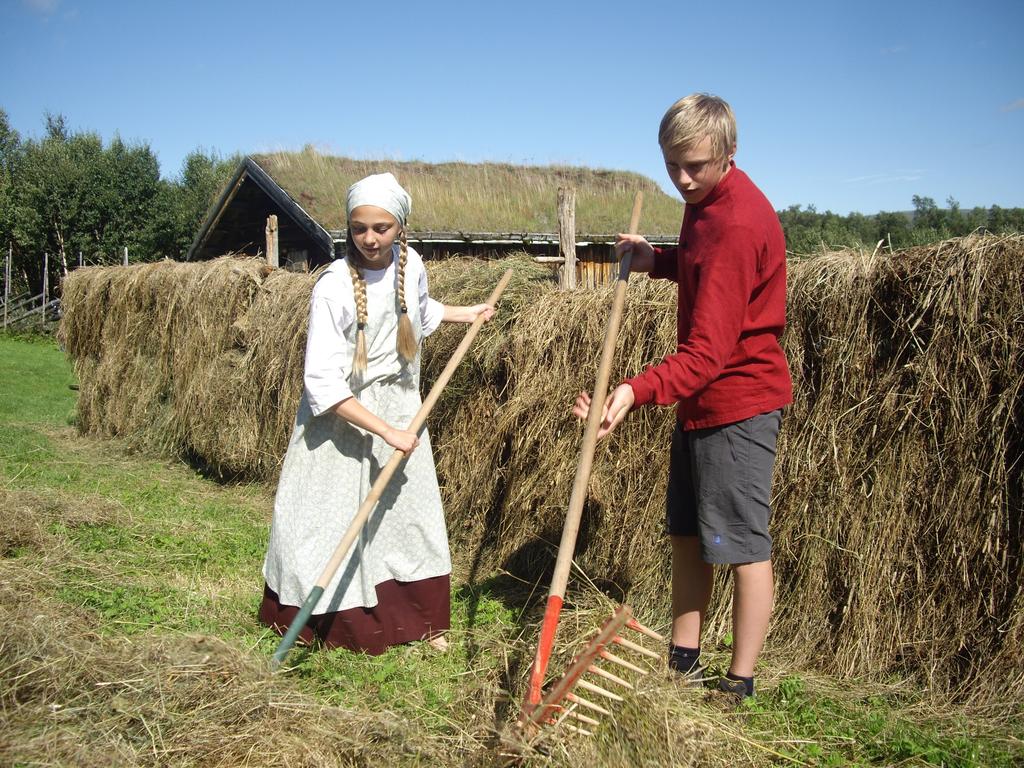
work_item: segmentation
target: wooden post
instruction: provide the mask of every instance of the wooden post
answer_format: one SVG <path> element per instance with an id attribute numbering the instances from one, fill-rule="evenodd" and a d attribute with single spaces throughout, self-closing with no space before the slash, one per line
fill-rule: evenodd
<path id="1" fill-rule="evenodd" d="M 123 252 L 123 266 L 127 267 L 129 263 L 128 258 L 128 247 L 124 245 Z"/>
<path id="2" fill-rule="evenodd" d="M 559 270 L 559 285 L 562 290 L 569 290 L 577 288 L 575 234 L 575 210 L 576 190 L 571 187 L 559 187 L 558 192 L 558 210 L 559 254 L 563 260 Z"/>
<path id="3" fill-rule="evenodd" d="M 44 252 L 44 264 L 42 284 L 42 297 L 41 320 L 41 328 L 45 330 L 45 314 L 48 297 L 48 252 Z"/>
<path id="4" fill-rule="evenodd" d="M 8 308 L 10 293 L 10 281 L 13 243 L 9 241 L 9 249 L 5 260 L 4 277 L 4 315 L 3 326 L 6 330 L 8 323 Z"/>
<path id="5" fill-rule="evenodd" d="M 83 255 L 81 250 L 79 250 L 78 255 L 78 266 L 80 269 L 83 265 Z"/>
<path id="6" fill-rule="evenodd" d="M 272 267 L 279 267 L 279 260 L 278 247 L 279 243 L 278 234 L 278 217 L 274 214 L 270 214 L 267 219 L 266 230 L 266 246 L 267 264 Z"/>

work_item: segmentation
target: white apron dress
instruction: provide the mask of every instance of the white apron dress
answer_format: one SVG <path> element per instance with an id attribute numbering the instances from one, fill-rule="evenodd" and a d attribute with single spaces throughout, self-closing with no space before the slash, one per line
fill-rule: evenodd
<path id="1" fill-rule="evenodd" d="M 355 427 L 329 409 L 351 393 L 370 411 L 395 428 L 406 429 L 421 405 L 419 390 L 419 353 L 413 362 L 403 365 L 396 349 L 398 315 L 396 267 L 399 253 L 395 245 L 393 263 L 385 270 L 363 270 L 367 286 L 367 370 L 360 379 L 351 373 L 357 327 L 352 280 L 345 259 L 336 260 L 318 281 L 312 295 L 304 390 L 282 469 L 263 572 L 267 586 L 275 592 L 283 605 L 300 606 L 307 598 L 376 478 L 395 451 L 379 437 Z M 451 566 L 447 535 L 429 437 L 425 428 L 419 434 L 420 444 L 394 475 L 355 542 L 314 609 L 314 615 L 377 606 L 376 585 L 386 581 L 411 582 L 450 574 Z M 444 306 L 428 297 L 425 272 L 419 256 L 409 248 L 406 272 L 407 307 L 418 341 L 439 326 Z"/>

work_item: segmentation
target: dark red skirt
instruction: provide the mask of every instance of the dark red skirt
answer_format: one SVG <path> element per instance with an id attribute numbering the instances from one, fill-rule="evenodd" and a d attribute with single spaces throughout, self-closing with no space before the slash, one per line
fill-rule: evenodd
<path id="1" fill-rule="evenodd" d="M 316 639 L 328 648 L 340 647 L 377 656 L 391 646 L 431 638 L 450 629 L 450 574 L 411 582 L 386 581 L 376 585 L 377 605 L 372 608 L 357 607 L 331 613 L 313 615 L 299 635 L 299 642 L 310 644 Z M 274 591 L 266 585 L 258 616 L 260 622 L 283 635 L 298 612 L 298 607 L 282 604 Z"/>

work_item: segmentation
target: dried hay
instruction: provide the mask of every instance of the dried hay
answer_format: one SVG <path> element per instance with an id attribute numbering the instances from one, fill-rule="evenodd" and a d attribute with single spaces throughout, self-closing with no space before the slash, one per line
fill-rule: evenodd
<path id="1" fill-rule="evenodd" d="M 769 642 L 826 672 L 880 676 L 912 674 L 941 690 L 962 690 L 965 697 L 1024 690 L 1024 602 L 1020 588 L 1024 358 L 1019 341 L 1024 324 L 1024 237 L 970 237 L 893 254 L 832 254 L 790 264 L 789 326 L 784 340 L 796 384 L 796 400 L 783 421 L 774 507 L 779 602 Z M 82 382 L 81 428 L 126 436 L 199 458 L 217 471 L 272 479 L 284 449 L 300 390 L 304 324 L 311 278 L 226 259 L 213 263 L 83 270 L 68 278 L 63 336 Z M 571 485 L 582 428 L 568 412 L 577 389 L 591 387 L 610 300 L 609 289 L 559 294 L 546 285 L 536 267 L 521 259 L 503 311 L 484 331 L 430 419 L 454 551 L 470 581 L 505 569 L 545 586 Z M 671 411 L 647 408 L 633 415 L 598 451 L 576 559 L 614 599 L 627 598 L 651 621 L 667 614 L 668 551 L 660 536 Z M 637 278 L 631 283 L 613 378 L 635 372 L 674 348 L 674 287 Z M 433 294 L 450 304 L 482 300 L 506 264 L 454 261 L 430 265 Z M 424 378 L 428 385 L 461 337 L 460 328 L 444 328 L 425 345 Z M 725 632 L 729 603 L 718 599 L 708 618 L 710 638 Z M 161 287 L 140 289 L 144 268 Z M 140 296 L 128 298 L 130 275 Z"/>
<path id="2" fill-rule="evenodd" d="M 785 340 L 798 387 L 780 444 L 775 527 L 780 593 L 775 627 L 809 658 L 825 657 L 834 672 L 918 672 L 931 683 L 971 695 L 1024 690 L 1024 595 L 1021 591 L 1024 453 L 1024 238 L 971 237 L 873 258 L 852 253 L 800 262 L 790 275 L 790 327 Z"/>
<path id="3" fill-rule="evenodd" d="M 100 616 L 49 598 L 60 590 L 69 561 L 88 567 L 66 539 L 67 528 L 120 523 L 124 511 L 103 497 L 72 498 L 56 492 L 0 492 L 0 532 L 19 520 L 33 524 L 43 540 L 27 551 L 5 551 L 0 558 L 0 606 L 4 607 L 5 631 L 0 640 L 0 765 L 262 766 L 341 766 L 502 765 L 507 747 L 499 737 L 518 705 L 506 693 L 515 659 L 527 656 L 523 637 L 502 639 L 492 631 L 465 630 L 459 641 L 469 651 L 465 670 L 459 673 L 459 691 L 440 712 L 394 714 L 374 705 L 373 694 L 309 670 L 286 676 L 270 674 L 265 651 L 215 637 L 168 633 L 157 627 L 125 637 Z M 697 696 L 680 690 L 676 681 L 664 674 L 645 681 L 638 694 L 642 703 L 630 703 L 593 741 L 569 739 L 565 733 L 546 734 L 540 745 L 522 750 L 517 765 L 619 765 L 628 754 L 646 755 L 641 764 L 659 764 L 662 749 L 675 750 L 681 765 L 727 765 L 744 743 L 726 716 L 699 708 Z M 563 627 L 562 663 L 608 611 L 608 599 L 592 590 L 581 596 L 582 606 Z M 660 724 L 670 719 L 687 725 L 662 734 Z M 342 707 L 324 703 L 322 694 L 346 701 Z M 643 714 L 658 714 L 653 722 Z"/>
<path id="4" fill-rule="evenodd" d="M 0 585 L 0 603 L 7 605 L 5 634 L 0 639 L 3 674 L 0 684 L 0 764 L 103 766 L 113 765 L 286 766 L 352 766 L 417 765 L 423 757 L 443 765 L 437 746 L 393 714 L 357 712 L 329 706 L 298 690 L 287 678 L 275 677 L 250 653 L 212 637 L 136 636 L 130 639 L 115 639 L 89 631 L 90 618 L 10 590 Z"/>
<path id="5" fill-rule="evenodd" d="M 517 706 L 498 685 L 489 660 L 483 670 L 470 664 L 463 676 L 467 693 L 445 709 L 446 728 L 367 706 L 365 697 L 354 691 L 352 707 L 331 706 L 302 688 L 301 677 L 270 674 L 265 658 L 216 637 L 147 633 L 124 639 L 92 629 L 93 616 L 39 597 L 40 580 L 13 561 L 0 561 L 0 604 L 5 606 L 6 630 L 0 641 L 0 764 L 103 766 L 405 766 L 442 765 L 493 766 L 662 765 L 669 754 L 673 765 L 723 766 L 771 764 L 772 746 L 752 743 L 735 717 L 701 705 L 703 693 L 682 687 L 667 671 L 639 681 L 636 692 L 590 739 L 573 738 L 563 731 L 545 733 L 539 742 L 521 746 L 515 761 L 509 761 L 508 726 Z M 607 612 L 592 599 L 582 614 L 589 628 Z M 567 647 L 585 640 L 568 622 L 564 630 Z"/>
<path id="6" fill-rule="evenodd" d="M 25 490 L 10 490 L 0 486 L 0 558 L 12 557 L 27 551 L 44 551 L 53 546 L 55 539 L 51 531 L 58 526 L 65 530 L 83 526 L 111 524 L 121 519 L 118 512 L 107 505 L 98 505 L 91 500 L 67 495 L 41 494 Z"/>

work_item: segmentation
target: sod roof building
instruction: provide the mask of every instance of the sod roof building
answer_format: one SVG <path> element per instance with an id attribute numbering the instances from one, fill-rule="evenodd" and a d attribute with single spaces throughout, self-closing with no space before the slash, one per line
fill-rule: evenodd
<path id="1" fill-rule="evenodd" d="M 674 243 L 682 215 L 682 204 L 666 195 L 652 180 L 639 174 L 563 166 L 539 167 L 489 164 L 362 161 L 326 156 L 309 149 L 299 152 L 246 156 L 210 210 L 188 252 L 187 260 L 203 260 L 229 253 L 252 255 L 266 254 L 268 217 L 276 215 L 279 264 L 292 269 L 311 269 L 331 261 L 345 245 L 345 195 L 350 184 L 369 173 L 392 171 L 414 199 L 408 234 L 409 241 L 426 259 L 458 254 L 498 255 L 511 251 L 524 251 L 539 256 L 557 257 L 559 250 L 557 199 L 561 186 L 576 189 L 575 223 L 577 256 L 583 262 L 606 262 L 615 233 L 626 228 L 634 193 L 640 189 L 645 195 L 641 229 L 653 242 Z"/>

